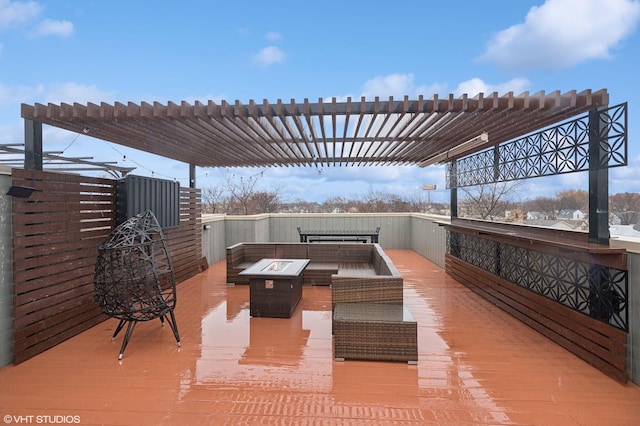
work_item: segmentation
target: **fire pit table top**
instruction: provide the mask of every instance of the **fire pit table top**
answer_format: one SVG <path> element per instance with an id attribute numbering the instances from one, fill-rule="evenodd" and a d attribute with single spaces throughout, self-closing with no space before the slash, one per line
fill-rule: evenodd
<path id="1" fill-rule="evenodd" d="M 298 277 L 311 260 L 307 259 L 273 259 L 267 258 L 259 261 L 239 273 L 239 275 L 248 275 L 256 277 Z"/>

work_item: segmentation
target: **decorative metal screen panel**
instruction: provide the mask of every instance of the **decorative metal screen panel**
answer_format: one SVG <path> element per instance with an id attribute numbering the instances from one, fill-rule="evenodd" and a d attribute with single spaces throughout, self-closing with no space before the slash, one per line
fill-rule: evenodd
<path id="1" fill-rule="evenodd" d="M 447 189 L 453 188 L 584 171 L 589 169 L 590 132 L 603 153 L 599 168 L 608 168 L 626 166 L 628 161 L 627 144 L 627 102 L 610 108 L 597 111 L 598 121 L 590 130 L 588 114 L 562 124 L 480 152 L 447 164 L 446 171 Z"/>
<path id="2" fill-rule="evenodd" d="M 602 321 L 623 330 L 628 331 L 628 272 L 587 263 L 568 258 L 556 256 L 454 232 L 447 231 L 447 249 L 448 253 L 466 262 L 581 313 Z"/>

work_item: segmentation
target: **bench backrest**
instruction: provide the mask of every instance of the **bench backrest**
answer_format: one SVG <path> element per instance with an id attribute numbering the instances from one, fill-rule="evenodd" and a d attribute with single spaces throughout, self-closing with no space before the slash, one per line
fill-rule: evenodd
<path id="1" fill-rule="evenodd" d="M 227 262 L 230 267 L 237 267 L 240 263 L 255 262 L 265 258 L 290 258 L 294 259 L 307 258 L 312 262 L 327 263 L 349 262 L 354 263 L 372 263 L 378 275 L 399 275 L 393 264 L 378 244 L 346 243 L 260 243 L 246 242 L 236 244 L 227 248 Z"/>
<path id="2" fill-rule="evenodd" d="M 275 243 L 275 258 L 282 259 L 304 259 L 308 258 L 308 251 L 307 244 L 301 243 Z"/>
<path id="3" fill-rule="evenodd" d="M 312 263 L 338 263 L 340 258 L 339 253 L 339 248 L 340 244 L 326 243 L 308 243 L 308 257 Z"/>
<path id="4" fill-rule="evenodd" d="M 374 244 L 350 243 L 344 243 L 340 244 L 339 251 L 339 261 L 343 262 L 364 263 L 372 263 L 373 259 Z"/>

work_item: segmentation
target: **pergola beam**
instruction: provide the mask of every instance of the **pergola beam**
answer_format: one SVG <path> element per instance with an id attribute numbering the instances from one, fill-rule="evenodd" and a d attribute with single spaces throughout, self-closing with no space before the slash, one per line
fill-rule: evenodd
<path id="1" fill-rule="evenodd" d="M 474 147 L 476 151 L 504 142 L 561 122 L 577 115 L 608 104 L 608 92 L 603 89 L 596 92 L 584 91 L 523 93 L 517 96 L 510 92 L 503 96 L 493 93 L 486 96 L 481 93 L 472 98 L 468 95 L 411 99 L 410 98 L 367 101 L 363 96 L 359 102 L 318 99 L 316 103 L 279 100 L 275 103 L 250 101 L 246 104 L 240 102 L 172 103 L 165 104 L 158 102 L 126 103 L 22 105 L 21 116 L 28 122 L 46 124 L 201 167 L 242 167 L 334 165 L 379 165 L 419 164 L 448 151 L 484 132 L 488 133 L 490 142 L 485 146 Z M 26 133 L 31 143 L 37 143 L 37 131 L 33 128 Z"/>

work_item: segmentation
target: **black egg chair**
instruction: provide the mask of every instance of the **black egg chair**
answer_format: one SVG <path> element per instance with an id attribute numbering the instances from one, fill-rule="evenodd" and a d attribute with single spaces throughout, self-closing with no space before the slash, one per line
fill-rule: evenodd
<path id="1" fill-rule="evenodd" d="M 176 288 L 170 256 L 162 230 L 153 212 L 146 211 L 128 219 L 113 230 L 108 239 L 99 246 L 94 276 L 95 296 L 104 313 L 120 320 L 111 340 L 114 340 L 126 323 L 127 327 L 119 355 L 121 359 L 137 322 L 159 318 L 163 325 L 166 317 L 179 347 L 180 339 L 174 313 L 176 302 Z"/>

